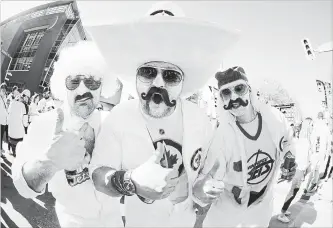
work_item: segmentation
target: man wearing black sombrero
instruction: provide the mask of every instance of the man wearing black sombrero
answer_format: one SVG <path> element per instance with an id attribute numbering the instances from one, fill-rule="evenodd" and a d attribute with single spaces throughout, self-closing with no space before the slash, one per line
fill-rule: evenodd
<path id="1" fill-rule="evenodd" d="M 218 68 L 227 48 L 237 39 L 236 33 L 228 31 L 215 24 L 184 17 L 181 9 L 171 3 L 163 3 L 154 6 L 145 17 L 131 22 L 93 27 L 88 30 L 99 47 L 109 65 L 112 72 L 117 75 L 122 82 L 137 98 L 120 104 L 113 109 L 104 123 L 95 147 L 94 156 L 91 163 L 92 178 L 97 190 L 112 197 L 120 197 L 122 209 L 126 208 L 126 221 L 122 211 L 124 224 L 130 227 L 148 227 L 193 226 L 195 220 L 192 208 L 192 184 L 206 156 L 206 144 L 213 129 L 206 115 L 199 107 L 184 99 L 203 87 Z"/>

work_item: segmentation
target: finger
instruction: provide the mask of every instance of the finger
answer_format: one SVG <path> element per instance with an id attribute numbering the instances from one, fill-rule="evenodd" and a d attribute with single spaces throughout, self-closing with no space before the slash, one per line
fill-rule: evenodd
<path id="1" fill-rule="evenodd" d="M 209 190 L 204 192 L 209 195 L 216 196 L 220 195 L 224 190 L 223 189 L 219 189 L 212 188 Z"/>
<path id="2" fill-rule="evenodd" d="M 175 187 L 167 187 L 163 189 L 163 192 L 162 197 L 164 198 L 170 195 L 175 189 Z"/>
<path id="3" fill-rule="evenodd" d="M 57 117 L 55 131 L 55 135 L 57 135 L 61 133 L 62 131 L 64 120 L 64 114 L 62 109 L 58 108 L 57 111 Z"/>
<path id="4" fill-rule="evenodd" d="M 216 195 L 206 194 L 206 197 L 210 200 L 214 200 L 220 196 L 218 195 Z"/>
<path id="5" fill-rule="evenodd" d="M 84 137 L 85 133 L 87 130 L 89 126 L 89 125 L 86 121 L 81 127 L 79 131 L 79 137 L 82 138 Z"/>
<path id="6" fill-rule="evenodd" d="M 163 190 L 167 184 L 165 181 L 160 181 L 162 182 L 153 189 L 157 192 L 163 192 Z"/>
<path id="7" fill-rule="evenodd" d="M 167 182 L 167 186 L 176 186 L 179 182 L 179 178 L 170 178 L 172 179 L 167 179 L 166 182 Z"/>
<path id="8" fill-rule="evenodd" d="M 164 148 L 162 143 L 160 142 L 157 143 L 157 148 L 154 153 L 153 155 L 153 159 L 156 164 L 160 164 L 160 162 L 164 155 Z"/>
<path id="9" fill-rule="evenodd" d="M 220 166 L 220 162 L 217 160 L 216 160 L 213 167 L 212 168 L 209 173 L 209 176 L 210 174 L 213 178 L 214 177 L 218 170 Z"/>
<path id="10" fill-rule="evenodd" d="M 225 187 L 224 183 L 221 181 L 213 180 L 213 182 L 211 184 L 213 188 L 220 189 L 224 189 Z"/>

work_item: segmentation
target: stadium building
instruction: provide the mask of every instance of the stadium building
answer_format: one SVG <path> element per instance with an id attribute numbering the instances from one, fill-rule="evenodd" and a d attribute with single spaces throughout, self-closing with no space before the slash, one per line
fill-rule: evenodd
<path id="1" fill-rule="evenodd" d="M 12 17 L 4 21 L 0 24 L 1 28 L 1 83 L 5 80 L 10 88 L 15 85 L 19 87 L 21 92 L 24 89 L 29 89 L 30 91 L 40 93 L 49 87 L 49 81 L 53 71 L 53 65 L 58 55 L 60 50 L 66 46 L 72 45 L 81 40 L 86 40 L 86 34 L 83 28 L 77 6 L 76 1 L 57 1 L 33 8 Z"/>

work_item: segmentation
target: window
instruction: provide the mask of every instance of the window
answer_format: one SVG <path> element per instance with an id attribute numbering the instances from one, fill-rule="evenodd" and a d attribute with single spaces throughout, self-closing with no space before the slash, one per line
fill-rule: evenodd
<path id="1" fill-rule="evenodd" d="M 73 12 L 72 5 L 68 5 L 70 6 L 67 8 L 66 14 L 67 18 L 74 19 L 75 17 L 74 10 Z"/>
<path id="2" fill-rule="evenodd" d="M 68 5 L 61 5 L 63 6 L 58 6 L 50 8 L 47 9 L 46 14 L 47 15 L 52 14 L 65 12 L 65 9 L 66 11 Z"/>
<path id="3" fill-rule="evenodd" d="M 41 29 L 43 30 L 35 30 L 25 33 L 24 37 L 21 43 L 18 48 L 17 52 L 14 55 L 14 57 L 10 66 L 9 70 L 29 70 L 33 61 L 35 55 L 39 44 L 41 40 L 45 33 L 45 29 Z"/>

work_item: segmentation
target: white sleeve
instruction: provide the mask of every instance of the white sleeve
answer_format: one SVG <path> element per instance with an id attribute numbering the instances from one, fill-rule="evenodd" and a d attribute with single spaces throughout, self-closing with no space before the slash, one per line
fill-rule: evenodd
<path id="1" fill-rule="evenodd" d="M 96 140 L 95 147 L 89 167 L 90 177 L 94 171 L 94 170 L 100 167 L 104 166 L 116 169 L 117 170 L 121 169 L 122 157 L 121 137 L 120 132 L 115 123 L 115 118 L 111 112 L 104 120 L 101 125 L 101 129 L 98 135 Z"/>
<path id="2" fill-rule="evenodd" d="M 216 162 L 220 163 L 219 164 L 219 167 L 218 172 L 213 176 L 219 180 L 222 180 L 225 175 L 227 163 L 226 154 L 226 150 L 223 133 L 223 130 L 220 126 L 215 132 L 214 137 L 213 135 L 212 141 L 209 147 L 209 148 L 205 161 L 204 166 L 200 172 L 201 175 L 208 175 Z"/>
<path id="3" fill-rule="evenodd" d="M 50 112 L 44 115 L 38 116 L 28 129 L 28 134 L 24 138 L 22 142 L 17 145 L 17 155 L 13 162 L 12 169 L 12 177 L 14 185 L 19 193 L 21 195 L 26 198 L 33 198 L 44 193 L 44 191 L 38 193 L 32 190 L 27 184 L 22 172 L 23 167 L 26 162 L 34 160 L 43 155 L 48 147 L 49 143 L 50 143 L 49 139 L 51 139 L 53 134 L 51 129 L 55 129 L 54 125 L 55 125 L 55 114 Z"/>

